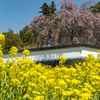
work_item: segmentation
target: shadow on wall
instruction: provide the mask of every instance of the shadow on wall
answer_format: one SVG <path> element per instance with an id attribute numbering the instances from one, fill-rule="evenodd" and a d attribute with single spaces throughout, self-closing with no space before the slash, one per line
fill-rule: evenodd
<path id="1" fill-rule="evenodd" d="M 47 65 L 51 65 L 52 67 L 56 67 L 54 66 L 59 65 L 59 60 L 51 60 L 47 61 L 42 61 L 36 62 L 36 64 L 41 63 Z M 82 62 L 86 59 L 68 59 L 65 63 L 64 65 L 68 66 L 69 68 L 71 64 L 72 65 L 74 66 L 74 64 L 80 62 Z"/>

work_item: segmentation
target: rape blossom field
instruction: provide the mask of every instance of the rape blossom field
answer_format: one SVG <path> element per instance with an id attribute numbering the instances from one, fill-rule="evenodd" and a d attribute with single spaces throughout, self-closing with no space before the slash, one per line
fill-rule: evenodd
<path id="1" fill-rule="evenodd" d="M 24 49 L 22 59 L 20 59 L 16 56 L 18 51 L 16 47 L 12 47 L 10 53 L 9 51 L 10 55 L 11 58 L 16 57 L 16 58 L 14 61 L 13 58 L 10 62 L 9 58 L 5 64 L 2 57 L 0 57 L 0 96 L 1 100 L 100 100 L 100 55 L 98 55 L 98 58 L 94 58 L 94 56 L 92 55 L 88 55 L 85 60 L 86 61 L 82 62 L 77 63 L 73 66 L 68 67 L 63 64 L 68 60 L 64 57 L 59 57 L 59 65 L 56 66 L 52 68 L 51 66 L 47 65 L 42 65 L 41 63 L 37 64 L 29 58 L 28 59 L 29 51 Z M 0 55 L 2 56 L 2 51 L 0 51 Z"/>

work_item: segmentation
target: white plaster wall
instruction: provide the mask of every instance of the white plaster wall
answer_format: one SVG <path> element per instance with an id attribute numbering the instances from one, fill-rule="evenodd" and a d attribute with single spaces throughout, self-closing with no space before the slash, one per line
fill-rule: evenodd
<path id="1" fill-rule="evenodd" d="M 82 56 L 81 53 L 81 49 L 79 48 L 71 48 L 67 49 L 59 49 L 55 50 L 57 49 L 53 50 L 48 50 L 44 51 L 32 52 L 30 54 L 30 58 L 35 61 L 40 61 L 45 60 L 43 61 L 51 60 L 55 60 L 59 59 L 60 56 L 63 56 L 67 58 L 67 59 L 80 58 Z"/>
<path id="2" fill-rule="evenodd" d="M 73 59 L 82 58 L 82 49 L 79 47 L 75 47 L 77 48 L 71 48 L 57 49 L 50 50 L 38 51 L 30 52 L 30 56 L 29 56 L 32 60 L 37 61 L 43 61 L 54 60 L 58 60 L 60 56 L 63 56 L 67 58 L 68 59 Z M 5 60 L 6 63 L 6 59 L 8 58 L 8 55 L 5 55 L 3 59 Z M 20 53 L 16 56 L 21 57 L 22 55 L 22 53 Z"/>
<path id="3" fill-rule="evenodd" d="M 87 48 L 82 48 L 82 58 L 84 58 L 84 57 L 89 55 L 87 54 L 93 54 L 94 57 L 97 58 L 97 55 L 100 54 L 100 52 L 99 54 L 97 49 Z"/>

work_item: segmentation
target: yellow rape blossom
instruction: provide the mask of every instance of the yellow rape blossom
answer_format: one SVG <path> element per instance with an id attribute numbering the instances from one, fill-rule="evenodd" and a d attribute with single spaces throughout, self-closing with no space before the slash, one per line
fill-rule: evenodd
<path id="1" fill-rule="evenodd" d="M 18 49 L 14 46 L 10 49 L 10 53 L 9 51 L 10 55 L 10 57 L 13 57 L 17 55 Z"/>
<path id="2" fill-rule="evenodd" d="M 30 54 L 29 50 L 25 49 L 23 52 L 24 55 L 28 56 Z"/>
<path id="3" fill-rule="evenodd" d="M 33 99 L 35 100 L 44 100 L 44 97 L 42 96 L 38 96 Z"/>
<path id="4" fill-rule="evenodd" d="M 3 50 L 3 48 L 5 41 L 5 36 L 2 34 L 0 34 L 0 50 Z"/>
<path id="5" fill-rule="evenodd" d="M 3 54 L 1 50 L 0 51 L 0 56 L 3 56 Z"/>
<path id="6" fill-rule="evenodd" d="M 67 59 L 65 57 L 61 56 L 59 58 L 59 64 L 62 68 L 63 63 L 65 63 Z"/>
<path id="7" fill-rule="evenodd" d="M 24 97 L 24 99 L 27 99 L 32 100 L 32 99 L 29 94 L 25 94 Z"/>
<path id="8" fill-rule="evenodd" d="M 1 88 L 2 92 L 0 92 L 1 98 L 2 100 L 5 98 L 9 100 L 9 99 L 24 100 L 91 100 L 91 99 L 95 100 L 99 100 L 100 84 L 100 59 L 97 59 L 90 55 L 82 62 L 76 63 L 74 67 L 74 65 L 72 65 L 69 67 L 63 65 L 64 62 L 65 64 L 66 58 L 61 56 L 59 59 L 60 61 L 60 65 L 56 65 L 58 66 L 52 68 L 52 67 L 47 65 L 37 64 L 29 58 L 28 58 L 25 56 L 29 55 L 29 51 L 25 50 L 24 55 L 24 57 L 26 57 L 26 59 L 19 58 L 18 57 L 17 62 L 11 62 L 8 58 L 7 63 L 4 63 L 3 59 L 4 58 L 0 57 L 0 76 Z M 12 54 L 10 55 L 16 56 L 17 50 L 18 49 L 13 48 L 10 53 Z"/>

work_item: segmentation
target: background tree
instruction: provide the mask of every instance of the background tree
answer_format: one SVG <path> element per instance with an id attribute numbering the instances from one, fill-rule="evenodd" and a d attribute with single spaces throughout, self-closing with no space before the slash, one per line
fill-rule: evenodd
<path id="1" fill-rule="evenodd" d="M 24 45 L 28 45 L 33 43 L 34 39 L 33 33 L 32 32 L 29 26 L 27 24 L 20 32 L 20 37 Z"/>
<path id="2" fill-rule="evenodd" d="M 100 13 L 100 2 L 98 2 L 98 3 L 90 8 L 91 9 L 93 13 Z"/>
<path id="3" fill-rule="evenodd" d="M 90 9 L 87 9 L 93 5 L 94 4 L 90 1 L 84 4 L 84 2 L 80 7 L 79 5 L 75 5 L 73 1 L 71 0 L 65 0 L 60 3 L 60 10 L 56 12 L 50 18 L 47 16 L 41 15 L 43 16 L 39 16 L 35 18 L 34 18 L 30 25 L 32 29 L 33 32 L 38 32 L 37 38 L 36 41 L 37 45 L 41 47 L 45 42 L 45 40 L 47 44 L 49 40 L 50 41 L 52 45 L 61 45 L 72 44 L 81 43 L 90 44 L 99 45 L 100 43 L 100 14 L 93 14 Z"/>
<path id="4" fill-rule="evenodd" d="M 38 13 L 42 13 L 44 15 L 49 16 L 50 14 L 50 8 L 47 3 L 44 3 L 42 7 L 39 7 L 43 10 Z"/>
<path id="5" fill-rule="evenodd" d="M 55 5 L 54 1 L 52 1 L 50 7 L 48 7 L 50 6 L 46 4 L 48 3 L 44 3 L 42 7 L 39 7 L 43 10 L 38 13 L 40 13 L 44 14 L 42 15 L 50 16 L 50 15 L 55 13 L 56 9 L 56 5 Z"/>
<path id="6" fill-rule="evenodd" d="M 9 32 L 2 33 L 5 35 L 5 46 L 4 50 L 11 50 L 9 49 L 13 46 L 17 46 L 15 47 L 19 48 L 21 47 L 21 39 L 19 35 L 12 32 L 14 31 L 10 29 Z"/>
<path id="7" fill-rule="evenodd" d="M 50 14 L 54 14 L 56 10 L 56 6 L 53 0 L 52 3 L 50 6 Z"/>

